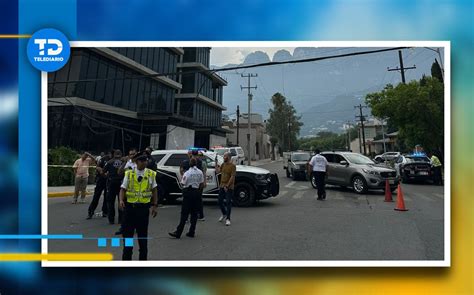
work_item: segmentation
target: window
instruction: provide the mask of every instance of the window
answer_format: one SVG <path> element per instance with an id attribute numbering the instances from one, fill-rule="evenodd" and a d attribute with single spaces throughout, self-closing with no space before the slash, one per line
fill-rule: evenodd
<path id="1" fill-rule="evenodd" d="M 172 154 L 167 160 L 165 164 L 165 166 L 172 166 L 176 167 L 181 166 L 182 162 L 188 159 L 188 158 L 187 154 Z"/>
<path id="2" fill-rule="evenodd" d="M 334 155 L 332 154 L 320 154 L 325 157 L 329 163 L 333 163 L 334 161 Z"/>
<path id="3" fill-rule="evenodd" d="M 335 154 L 334 157 L 334 163 L 340 163 L 342 161 L 347 161 L 344 159 L 345 158 L 340 155 Z"/>
<path id="4" fill-rule="evenodd" d="M 157 164 L 161 161 L 166 154 L 159 154 L 155 155 L 152 155 L 153 158 Z"/>

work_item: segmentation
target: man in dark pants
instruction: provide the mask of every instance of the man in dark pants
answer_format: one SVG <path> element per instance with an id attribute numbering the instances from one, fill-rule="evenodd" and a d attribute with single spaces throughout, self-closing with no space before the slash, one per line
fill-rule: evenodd
<path id="1" fill-rule="evenodd" d="M 139 260 L 147 260 L 147 255 L 148 251 L 147 246 L 149 218 L 150 213 L 155 218 L 157 214 L 157 193 L 156 172 L 150 169 L 146 168 L 147 164 L 147 155 L 144 153 L 138 153 L 135 159 L 136 163 L 136 169 L 131 169 L 125 172 L 120 192 L 120 206 L 124 211 L 124 219 L 122 224 L 123 238 L 126 239 L 133 238 L 135 230 L 137 234 L 139 249 Z M 124 243 L 122 260 L 132 260 L 133 246 L 129 246 Z"/>
<path id="2" fill-rule="evenodd" d="M 151 154 L 153 150 L 151 147 L 147 147 L 145 150 L 145 151 L 147 158 L 147 168 L 152 170 L 156 172 L 157 168 L 157 164 L 155 160 L 154 159 Z"/>
<path id="3" fill-rule="evenodd" d="M 112 158 L 112 151 L 105 155 L 101 156 L 98 162 L 96 169 L 96 185 L 92 201 L 88 209 L 88 213 L 87 220 L 92 218 L 97 207 L 101 196 L 104 191 L 104 195 L 102 207 L 102 217 L 107 217 L 107 177 L 104 172 L 104 168 L 106 163 Z"/>
<path id="4" fill-rule="evenodd" d="M 184 174 L 190 167 L 190 159 L 194 158 L 196 161 L 196 167 L 203 172 L 204 178 L 206 180 L 206 176 L 207 166 L 203 160 L 202 159 L 202 151 L 198 150 L 197 148 L 193 148 L 193 149 L 188 150 L 188 155 L 189 159 L 183 161 L 180 167 L 180 171 L 181 175 L 185 175 Z M 203 209 L 203 205 L 202 196 L 203 190 L 206 186 L 206 182 L 205 180 L 203 184 L 199 191 L 200 195 L 199 203 L 198 220 L 202 221 L 206 221 L 205 220 Z"/>
<path id="5" fill-rule="evenodd" d="M 225 225 L 230 227 L 231 221 L 231 215 L 232 201 L 234 190 L 234 186 L 236 171 L 236 166 L 232 163 L 231 159 L 231 155 L 228 151 L 223 156 L 224 160 L 224 164 L 216 166 L 216 172 L 221 173 L 219 194 L 218 197 L 218 201 L 222 214 L 218 221 L 221 222 L 225 220 Z"/>
<path id="6" fill-rule="evenodd" d="M 186 236 L 191 237 L 195 237 L 195 231 L 198 213 L 199 209 L 200 189 L 203 186 L 204 178 L 202 171 L 197 168 L 196 165 L 197 162 L 195 158 L 191 158 L 189 162 L 190 167 L 184 174 L 182 178 L 181 182 L 184 188 L 183 191 L 183 198 L 181 211 L 180 222 L 177 227 L 176 231 L 168 233 L 170 236 L 179 239 L 184 229 L 185 224 L 190 214 L 191 216 L 190 220 L 191 222 L 190 228 Z"/>
<path id="7" fill-rule="evenodd" d="M 316 149 L 315 154 L 310 161 L 308 167 L 308 175 L 314 175 L 316 183 L 318 197 L 317 200 L 326 200 L 325 182 L 327 173 L 327 169 L 328 163 L 325 157 L 320 154 L 320 150 Z"/>
<path id="8" fill-rule="evenodd" d="M 118 197 L 123 176 L 123 174 L 119 174 L 119 170 L 123 163 L 121 159 L 122 157 L 122 152 L 119 150 L 115 150 L 113 158 L 107 162 L 104 168 L 105 173 L 107 176 L 107 206 L 108 212 L 107 216 L 110 224 L 115 224 L 115 202 Z M 122 213 L 120 209 L 118 215 L 119 215 L 118 222 L 121 223 L 122 219 Z"/>

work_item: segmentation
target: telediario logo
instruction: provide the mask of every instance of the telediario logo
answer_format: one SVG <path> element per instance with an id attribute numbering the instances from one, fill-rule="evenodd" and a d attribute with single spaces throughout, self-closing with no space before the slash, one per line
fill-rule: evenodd
<path id="1" fill-rule="evenodd" d="M 28 43 L 27 52 L 29 60 L 33 66 L 41 71 L 50 72 L 56 71 L 63 67 L 68 61 L 70 54 L 70 47 L 69 42 L 62 32 L 52 29 L 43 29 L 33 34 Z"/>

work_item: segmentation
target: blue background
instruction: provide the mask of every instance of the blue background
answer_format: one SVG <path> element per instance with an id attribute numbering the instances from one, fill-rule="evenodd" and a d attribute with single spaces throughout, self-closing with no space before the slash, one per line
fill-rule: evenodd
<path id="1" fill-rule="evenodd" d="M 2 2 L 0 13 L 0 34 L 31 34 L 40 29 L 50 27 L 62 31 L 69 40 L 450 40 L 452 45 L 452 107 L 461 119 L 472 115 L 474 31 L 472 1 L 277 1 L 194 1 L 180 0 L 176 1 L 74 0 L 19 0 Z M 0 234 L 40 234 L 40 145 L 41 141 L 40 122 L 40 74 L 28 61 L 26 53 L 27 39 L 0 39 L 0 109 L 10 110 L 1 113 L 0 154 L 0 187 L 3 202 L 0 208 Z M 213 269 L 198 270 L 192 269 L 111 269 L 106 271 L 86 269 L 41 269 L 38 263 L 1 263 L 0 268 L 0 292 L 12 291 L 36 293 L 49 288 L 48 293 L 59 293 L 73 289 L 78 293 L 101 293 L 105 291 L 151 290 L 166 291 L 172 294 L 208 294 L 219 291 L 227 280 L 236 279 L 241 285 L 230 285 L 225 289 L 229 294 L 241 290 L 253 290 L 252 279 L 310 278 L 328 275 L 346 277 L 359 273 L 362 279 L 379 274 L 388 276 L 407 273 L 414 277 L 430 276 L 449 277 L 449 271 L 423 270 L 333 270 L 315 269 L 311 270 Z M 40 246 L 38 241 L 0 241 L 1 252 L 40 252 Z M 466 128 L 461 128 L 461 124 L 472 124 L 468 121 L 454 121 L 454 127 L 460 127 L 459 137 L 470 138 L 473 132 Z M 463 294 L 465 290 L 472 290 L 469 281 L 454 284 L 460 288 L 456 293 Z M 470 167 L 454 155 L 454 165 L 460 169 Z M 271 294 L 278 291 L 273 284 L 266 290 Z"/>

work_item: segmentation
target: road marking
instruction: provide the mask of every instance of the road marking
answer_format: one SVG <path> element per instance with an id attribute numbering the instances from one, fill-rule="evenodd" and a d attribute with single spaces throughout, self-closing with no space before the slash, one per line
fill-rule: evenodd
<path id="1" fill-rule="evenodd" d="M 299 186 L 298 189 L 302 190 L 306 190 L 310 188 L 307 186 Z"/>
<path id="2" fill-rule="evenodd" d="M 298 191 L 297 193 L 293 195 L 293 199 L 300 199 L 303 195 L 304 192 L 302 191 Z"/>
<path id="3" fill-rule="evenodd" d="M 166 205 L 158 207 L 158 209 L 159 209 L 174 208 L 178 206 L 176 205 Z"/>
<path id="4" fill-rule="evenodd" d="M 434 200 L 430 198 L 429 197 L 422 194 L 416 193 L 414 193 L 415 197 L 418 198 L 419 198 L 426 201 L 433 202 Z"/>
<path id="5" fill-rule="evenodd" d="M 280 198 L 284 196 L 284 195 L 288 193 L 288 191 L 281 191 L 278 195 L 273 198 Z"/>
<path id="6" fill-rule="evenodd" d="M 291 181 L 291 182 L 284 186 L 287 188 L 291 188 L 296 182 L 295 181 Z"/>
<path id="7" fill-rule="evenodd" d="M 434 196 L 440 198 L 440 199 L 444 199 L 444 194 L 434 193 L 433 194 Z"/>

